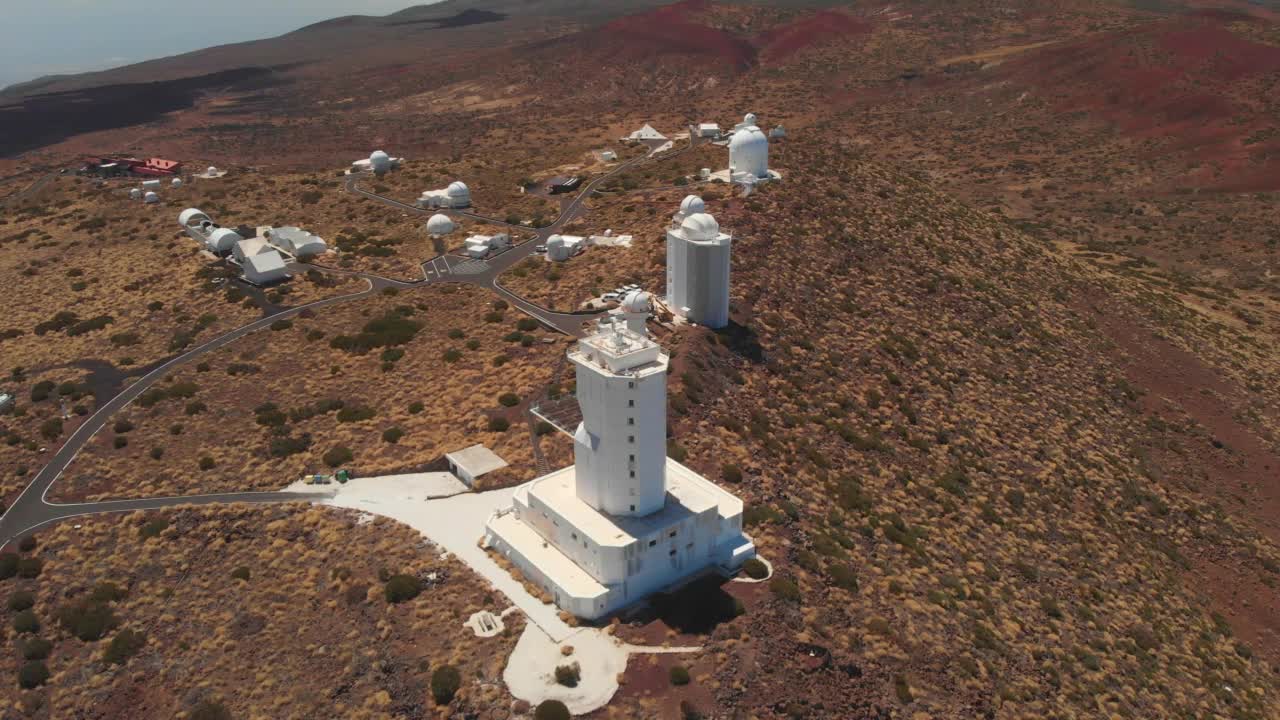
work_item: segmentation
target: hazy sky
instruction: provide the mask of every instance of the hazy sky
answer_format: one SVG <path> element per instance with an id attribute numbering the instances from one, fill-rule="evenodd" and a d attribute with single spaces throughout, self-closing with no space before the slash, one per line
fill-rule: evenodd
<path id="1" fill-rule="evenodd" d="M 83 72 L 102 69 L 228 43 L 276 36 L 313 22 L 349 14 L 382 15 L 435 0 L 0 0 L 0 87 L 50 74 Z"/>

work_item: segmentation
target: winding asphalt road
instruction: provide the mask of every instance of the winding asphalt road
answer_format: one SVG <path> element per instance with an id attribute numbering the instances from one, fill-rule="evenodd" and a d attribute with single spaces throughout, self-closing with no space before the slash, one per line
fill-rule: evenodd
<path id="1" fill-rule="evenodd" d="M 503 288 L 496 280 L 502 273 L 533 254 L 536 245 L 582 214 L 585 201 L 600 182 L 646 161 L 677 156 L 695 145 L 692 138 L 689 145 L 675 152 L 659 156 L 650 154 L 631 159 L 587 183 L 576 197 L 562 206 L 561 213 L 550 225 L 535 230 L 537 240 L 529 240 L 483 262 L 484 267 L 470 274 L 453 273 L 453 267 L 436 258 L 423 263 L 424 278 L 412 281 L 399 280 L 366 273 L 316 266 L 322 272 L 360 277 L 369 284 L 367 290 L 329 298 L 280 311 L 223 334 L 161 364 L 103 404 L 76 429 L 0 518 L 0 547 L 36 529 L 65 519 L 92 514 L 156 509 L 191 504 L 244 503 L 269 503 L 312 500 L 327 497 L 324 493 L 242 492 L 62 504 L 47 501 L 46 493 L 85 446 L 112 417 L 175 368 L 228 345 L 279 320 L 300 313 L 371 296 L 387 287 L 410 288 L 445 282 L 465 283 L 487 288 L 548 327 L 573 337 L 582 333 L 583 324 L 599 314 L 556 313 L 528 301 Z M 348 192 L 415 214 L 432 214 L 419 208 L 358 188 L 359 175 L 350 175 L 343 185 Z M 447 210 L 451 214 L 524 231 L 531 229 L 464 211 Z M 32 194 L 58 174 L 52 172 L 18 195 Z M 433 277 L 425 272 L 427 263 L 437 270 Z"/>

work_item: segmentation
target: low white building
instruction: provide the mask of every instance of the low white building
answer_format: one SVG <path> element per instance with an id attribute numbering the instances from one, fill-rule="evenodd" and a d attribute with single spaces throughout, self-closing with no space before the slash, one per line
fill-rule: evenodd
<path id="1" fill-rule="evenodd" d="M 258 285 L 265 285 L 285 279 L 288 275 L 283 256 L 276 250 L 268 247 L 266 251 L 246 257 L 242 264 L 244 278 L 251 283 Z"/>
<path id="2" fill-rule="evenodd" d="M 775 139 L 781 139 L 786 137 L 786 130 L 782 125 L 778 125 L 773 128 L 769 133 L 769 137 Z"/>
<path id="3" fill-rule="evenodd" d="M 575 463 L 516 488 L 511 509 L 495 512 L 486 525 L 486 542 L 513 563 L 526 578 L 548 590 L 557 606 L 582 618 L 596 619 L 635 603 L 660 590 L 713 568 L 730 573 L 755 554 L 754 542 L 742 531 L 743 501 L 666 455 L 666 385 L 669 357 L 654 341 L 617 323 L 578 342 L 567 357 L 576 366 L 577 396 L 583 417 L 574 434 Z"/>
<path id="4" fill-rule="evenodd" d="M 486 256 L 492 251 L 504 249 L 510 245 L 509 235 L 505 233 L 501 233 L 494 235 L 472 235 L 464 241 L 465 250 L 472 258 L 481 258 Z"/>
<path id="5" fill-rule="evenodd" d="M 446 453 L 445 457 L 453 474 L 469 487 L 474 487 L 476 480 L 484 475 L 508 466 L 505 460 L 483 445 L 477 444 L 457 451 Z"/>
<path id="6" fill-rule="evenodd" d="M 243 263 L 249 258 L 261 254 L 277 252 L 266 240 L 260 237 L 253 237 L 236 241 L 232 247 L 233 257 L 238 261 Z"/>
<path id="7" fill-rule="evenodd" d="M 328 246 L 323 239 L 316 235 L 295 226 L 287 226 L 268 230 L 268 236 L 271 244 L 295 257 L 315 256 L 326 252 Z"/>
<path id="8" fill-rule="evenodd" d="M 546 245 L 546 257 L 550 260 L 556 262 L 563 262 L 586 248 L 586 237 L 555 234 L 548 238 Z"/>
<path id="9" fill-rule="evenodd" d="M 651 141 L 668 140 L 665 136 L 646 123 L 642 128 L 633 132 L 624 138 L 623 141 L 636 142 Z"/>
<path id="10" fill-rule="evenodd" d="M 363 158 L 353 162 L 351 168 L 352 173 L 371 171 L 377 175 L 382 175 L 401 166 L 404 159 L 392 157 L 384 151 L 376 150 L 367 158 Z"/>
<path id="11" fill-rule="evenodd" d="M 142 188 L 145 190 L 156 190 L 160 189 L 161 185 L 160 180 L 153 179 L 151 180 L 146 180 L 141 183 Z"/>
<path id="12" fill-rule="evenodd" d="M 424 209 L 434 209 L 438 208 L 451 209 L 465 208 L 471 206 L 471 197 L 469 187 L 461 181 L 454 181 L 446 188 L 435 190 L 425 190 L 416 202 L 417 206 Z"/>
<path id="13" fill-rule="evenodd" d="M 605 162 L 613 162 L 617 160 L 617 155 L 615 151 L 609 150 L 601 151 L 600 156 L 601 160 Z"/>
<path id="14" fill-rule="evenodd" d="M 700 123 L 697 127 L 697 136 L 702 137 L 718 137 L 720 134 L 720 128 L 718 124 L 714 123 Z"/>

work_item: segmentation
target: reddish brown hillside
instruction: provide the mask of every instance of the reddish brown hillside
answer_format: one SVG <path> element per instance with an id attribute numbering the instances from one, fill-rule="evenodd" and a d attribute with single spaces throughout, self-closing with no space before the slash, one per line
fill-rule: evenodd
<path id="1" fill-rule="evenodd" d="M 762 56 L 769 60 L 782 60 L 806 48 L 827 43 L 842 37 L 859 35 L 871 32 L 873 26 L 867 21 L 838 11 L 826 10 L 814 14 L 790 24 L 771 29 L 760 34 L 756 40 Z"/>
<path id="2" fill-rule="evenodd" d="M 746 40 L 699 22 L 696 14 L 710 5 L 706 0 L 687 0 L 648 12 L 615 20 L 585 34 L 569 38 L 573 45 L 597 52 L 606 51 L 613 62 L 655 59 L 673 55 L 697 58 L 710 64 L 725 65 L 743 71 L 756 63 L 756 49 Z"/>
<path id="3" fill-rule="evenodd" d="M 1214 174 L 1195 183 L 1221 188 L 1244 185 L 1254 189 L 1274 189 L 1280 186 L 1273 155 L 1277 144 L 1266 133 L 1276 109 L 1275 85 L 1280 68 L 1280 48 L 1242 36 L 1235 23 L 1266 23 L 1234 13 L 1204 12 L 1153 22 L 1133 29 L 1091 36 L 1038 50 L 1008 64 L 1007 76 L 1047 94 L 1055 110 L 1064 113 L 1086 112 L 1113 124 L 1120 132 L 1134 137 L 1159 141 L 1152 154 L 1189 153 L 1192 160 L 1212 165 Z"/>

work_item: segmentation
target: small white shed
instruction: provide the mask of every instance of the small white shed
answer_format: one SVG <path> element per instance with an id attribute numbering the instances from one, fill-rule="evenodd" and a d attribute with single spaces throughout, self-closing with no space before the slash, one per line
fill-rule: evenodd
<path id="1" fill-rule="evenodd" d="M 451 471 L 465 484 L 470 487 L 474 486 L 476 480 L 486 474 L 502 468 L 507 467 L 508 463 L 495 453 L 483 445 L 477 444 L 445 455 Z"/>

